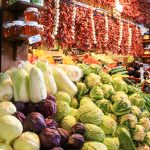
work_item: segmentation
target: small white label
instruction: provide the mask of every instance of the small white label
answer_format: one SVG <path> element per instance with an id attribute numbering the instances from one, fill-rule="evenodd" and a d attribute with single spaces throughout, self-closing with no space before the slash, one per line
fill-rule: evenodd
<path id="1" fill-rule="evenodd" d="M 29 44 L 33 44 L 41 41 L 41 35 L 39 34 L 28 38 Z"/>

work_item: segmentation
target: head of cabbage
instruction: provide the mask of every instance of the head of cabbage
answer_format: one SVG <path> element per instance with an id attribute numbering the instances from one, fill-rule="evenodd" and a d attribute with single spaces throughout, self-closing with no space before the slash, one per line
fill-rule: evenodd
<path id="1" fill-rule="evenodd" d="M 15 113 L 16 111 L 16 109 L 15 105 L 11 102 L 0 102 L 0 117 L 6 115 L 11 115 Z"/>
<path id="2" fill-rule="evenodd" d="M 103 143 L 94 141 L 87 141 L 89 142 L 85 142 L 81 150 L 107 150 L 107 148 Z"/>
<path id="3" fill-rule="evenodd" d="M 73 125 L 75 125 L 77 123 L 77 119 L 73 116 L 69 115 L 65 117 L 64 117 L 61 122 L 61 127 L 66 130 L 70 131 Z"/>
<path id="4" fill-rule="evenodd" d="M 102 72 L 100 74 L 102 83 L 104 84 L 108 84 L 111 83 L 112 79 L 112 78 L 108 73 Z"/>
<path id="5" fill-rule="evenodd" d="M 0 138 L 6 141 L 7 144 L 8 142 L 8 144 L 13 140 L 19 136 L 20 136 L 23 130 L 22 124 L 21 123 L 16 117 L 9 115 L 5 115 L 1 117 L 0 118 Z"/>
<path id="6" fill-rule="evenodd" d="M 94 103 L 90 102 L 91 103 L 87 103 L 80 106 L 77 113 L 77 118 L 79 118 L 79 120 L 83 123 L 87 123 L 91 124 L 90 123 L 92 124 L 99 125 L 103 117 L 103 113 Z"/>
<path id="7" fill-rule="evenodd" d="M 109 116 L 107 116 L 105 115 L 102 120 L 100 126 L 102 128 L 106 135 L 112 135 L 115 131 L 117 127 L 117 125 L 116 121 Z"/>
<path id="8" fill-rule="evenodd" d="M 8 101 L 12 99 L 13 97 L 13 90 L 12 86 L 11 79 L 6 73 L 0 73 L 0 101 Z"/>
<path id="9" fill-rule="evenodd" d="M 40 141 L 38 135 L 32 132 L 25 132 L 21 134 L 21 136 L 16 139 L 13 145 L 14 150 L 31 150 L 29 149 L 36 150 L 40 150 Z"/>
<path id="10" fill-rule="evenodd" d="M 84 135 L 86 140 L 95 141 L 102 142 L 103 141 L 105 137 L 105 133 L 104 132 L 101 128 L 93 124 L 85 124 L 86 130 L 86 131 Z"/>
<path id="11" fill-rule="evenodd" d="M 99 86 L 101 83 L 101 77 L 99 75 L 92 73 L 90 73 L 90 74 L 86 76 L 85 81 L 85 82 L 88 86 L 89 87 L 91 88 L 95 86 Z"/>
<path id="12" fill-rule="evenodd" d="M 89 94 L 90 98 L 94 101 L 100 100 L 101 98 L 102 100 L 104 95 L 102 89 L 98 86 L 94 86 L 96 87 L 93 87 Z"/>
<path id="13" fill-rule="evenodd" d="M 140 95 L 139 93 L 136 93 L 132 94 L 129 98 L 130 102 L 131 100 L 132 105 L 134 105 L 140 108 L 144 107 L 144 100 Z"/>
<path id="14" fill-rule="evenodd" d="M 111 98 L 115 91 L 112 85 L 108 84 L 103 84 L 101 87 L 104 94 L 104 98 L 107 99 L 111 99 Z"/>
<path id="15" fill-rule="evenodd" d="M 119 150 L 120 142 L 119 144 L 119 139 L 116 137 L 106 137 L 103 142 L 107 147 L 107 150 Z"/>
<path id="16" fill-rule="evenodd" d="M 117 78 L 115 78 L 112 80 L 112 84 L 116 92 L 117 91 L 125 91 L 123 92 L 128 93 L 128 87 L 126 83 L 121 79 Z"/>

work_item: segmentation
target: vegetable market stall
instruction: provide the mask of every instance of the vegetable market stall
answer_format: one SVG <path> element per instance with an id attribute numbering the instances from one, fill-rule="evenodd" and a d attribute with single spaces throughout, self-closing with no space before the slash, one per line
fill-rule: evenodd
<path id="1" fill-rule="evenodd" d="M 42 39 L 36 39 L 34 43 L 30 43 L 30 38 L 38 35 L 34 34 L 27 37 L 19 39 L 15 37 L 7 38 L 3 35 L 2 47 L 6 53 L 2 55 L 2 67 L 3 73 L 0 73 L 0 149 L 9 150 L 106 150 L 146 150 L 150 149 L 150 93 L 150 82 L 148 78 L 149 67 L 144 73 L 144 64 L 137 61 L 133 61 L 133 56 L 141 56 L 143 53 L 142 40 L 140 30 L 137 24 L 119 17 L 113 9 L 115 5 L 115 1 L 81 1 L 90 5 L 75 1 L 61 1 L 45 0 L 45 9 L 41 6 L 37 6 L 37 1 L 26 2 L 17 7 L 23 6 L 23 10 L 32 6 L 32 8 L 25 10 L 32 13 L 37 20 L 37 10 L 33 6 L 39 8 L 40 12 L 39 21 L 38 25 L 34 22 L 25 21 L 25 26 L 23 31 L 26 30 L 26 26 L 36 27 L 34 29 L 40 28 L 37 33 L 41 35 Z M 21 18 L 19 12 L 14 13 L 14 7 L 10 7 L 4 10 L 4 17 L 3 21 L 5 24 L 7 19 L 13 20 L 16 14 L 19 20 Z M 136 17 L 127 9 L 130 2 L 127 1 L 124 6 L 124 10 L 120 15 L 124 16 L 126 14 L 133 17 L 135 21 L 139 15 L 135 9 Z M 130 56 L 126 62 L 130 62 L 127 66 L 123 66 L 119 61 L 124 58 L 123 55 Z M 32 52 L 26 62 L 28 49 Z M 23 13 L 25 18 L 33 21 L 32 18 L 26 17 L 26 13 Z M 54 61 L 56 60 L 60 63 L 61 58 L 64 64 L 59 64 Z M 17 25 L 22 26 L 22 22 L 17 22 Z M 141 69 L 144 74 L 138 74 Z M 140 8 L 136 1 L 134 4 Z M 142 21 L 148 23 L 143 17 Z M 41 49 L 52 50 L 50 51 L 44 51 Z"/>

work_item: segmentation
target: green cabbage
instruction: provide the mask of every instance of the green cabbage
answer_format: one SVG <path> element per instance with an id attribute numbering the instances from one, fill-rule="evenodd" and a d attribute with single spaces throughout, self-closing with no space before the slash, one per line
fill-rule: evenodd
<path id="1" fill-rule="evenodd" d="M 136 93 L 132 94 L 129 98 L 130 102 L 131 100 L 132 105 L 134 105 L 140 108 L 144 107 L 144 100 L 140 95 L 139 93 Z"/>
<path id="2" fill-rule="evenodd" d="M 127 126 L 130 130 L 130 128 L 135 128 L 137 123 L 137 117 L 132 114 L 127 114 L 122 116 L 121 115 L 120 124 Z"/>
<path id="3" fill-rule="evenodd" d="M 33 67 L 31 70 L 29 80 L 29 88 L 31 101 L 34 103 L 37 103 L 43 100 L 44 99 L 46 99 L 47 95 L 46 87 L 44 79 L 44 77 L 41 70 L 39 68 Z"/>
<path id="4" fill-rule="evenodd" d="M 12 99 L 13 97 L 13 91 L 10 77 L 5 73 L 0 73 L 0 101 L 8 101 Z"/>
<path id="5" fill-rule="evenodd" d="M 78 85 L 77 86 L 78 90 L 77 95 L 78 99 L 80 99 L 89 92 L 89 89 L 85 83 L 80 82 L 76 84 Z"/>
<path id="6" fill-rule="evenodd" d="M 131 102 L 129 100 L 125 100 L 123 101 L 121 100 L 113 104 L 112 108 L 112 112 L 116 115 L 119 116 L 130 113 L 131 109 Z"/>
<path id="7" fill-rule="evenodd" d="M 102 143 L 94 141 L 88 141 L 90 142 L 85 142 L 81 150 L 107 150 L 107 147 Z"/>
<path id="8" fill-rule="evenodd" d="M 111 112 L 111 109 L 112 105 L 111 101 L 104 99 L 96 101 L 96 105 L 101 109 L 104 114 L 107 114 Z"/>
<path id="9" fill-rule="evenodd" d="M 11 146 L 4 143 L 0 143 L 0 150 L 13 150 Z"/>
<path id="10" fill-rule="evenodd" d="M 60 101 L 56 101 L 57 108 L 57 112 L 55 116 L 55 118 L 58 122 L 59 121 L 63 119 L 63 117 L 67 116 L 70 112 L 71 109 L 68 103 L 66 102 Z"/>
<path id="11" fill-rule="evenodd" d="M 77 118 L 79 118 L 82 123 L 89 123 L 97 125 L 100 124 L 101 121 L 103 117 L 103 113 L 94 103 L 90 102 L 89 104 L 87 103 L 83 105 L 80 106 L 77 113 Z"/>
<path id="12" fill-rule="evenodd" d="M 100 127 L 102 128 L 106 135 L 109 135 L 114 133 L 116 129 L 117 125 L 116 121 L 109 116 L 104 116 L 101 122 Z"/>
<path id="13" fill-rule="evenodd" d="M 113 86 L 108 84 L 103 84 L 101 87 L 104 94 L 104 98 L 107 99 L 111 99 L 111 98 L 115 91 L 114 90 Z"/>
<path id="14" fill-rule="evenodd" d="M 103 142 L 107 147 L 107 150 L 119 150 L 120 142 L 119 144 L 119 139 L 116 137 L 106 137 Z"/>
<path id="15" fill-rule="evenodd" d="M 71 107 L 69 114 L 70 115 L 76 117 L 77 117 L 77 115 L 78 109 L 75 109 Z"/>
<path id="16" fill-rule="evenodd" d="M 7 145 L 8 144 L 13 140 L 19 136 L 20 136 L 23 130 L 22 124 L 21 123 L 16 117 L 8 115 L 3 115 L 5 116 L 0 117 L 0 138 L 6 141 Z"/>
<path id="17" fill-rule="evenodd" d="M 30 101 L 29 86 L 29 76 L 27 72 L 23 69 L 17 69 L 17 70 L 13 72 L 12 76 L 12 80 L 14 93 L 14 97 L 15 101 L 29 102 Z"/>
<path id="18" fill-rule="evenodd" d="M 119 101 L 122 100 L 128 100 L 128 96 L 129 95 L 125 94 L 126 93 L 122 91 L 118 91 L 113 94 L 111 99 L 114 103 Z"/>
<path id="19" fill-rule="evenodd" d="M 70 106 L 71 100 L 71 98 L 69 94 L 65 92 L 61 91 L 58 91 L 55 96 L 56 97 L 56 101 L 62 101 L 67 102 Z"/>
<path id="20" fill-rule="evenodd" d="M 107 73 L 103 72 L 101 73 L 100 74 L 102 83 L 104 84 L 108 84 L 111 83 L 112 79 L 112 77 Z"/>
<path id="21" fill-rule="evenodd" d="M 105 137 L 105 133 L 104 132 L 101 128 L 93 124 L 85 124 L 86 130 L 86 131 L 84 135 L 86 140 L 95 141 L 102 142 L 103 141 Z"/>
<path id="22" fill-rule="evenodd" d="M 92 100 L 93 99 L 88 98 L 90 97 L 84 96 L 80 101 L 80 106 L 85 104 L 90 103 L 94 104 Z"/>
<path id="23" fill-rule="evenodd" d="M 85 82 L 85 83 L 91 88 L 95 86 L 99 86 L 101 84 L 101 80 L 100 76 L 93 73 L 90 73 L 87 77 L 86 75 Z"/>
<path id="24" fill-rule="evenodd" d="M 102 100 L 104 95 L 102 89 L 98 86 L 94 86 L 96 87 L 93 87 L 89 94 L 90 98 L 94 101 L 100 100 L 101 98 Z"/>
<path id="25" fill-rule="evenodd" d="M 38 135 L 34 133 L 30 132 L 25 132 L 23 133 L 22 133 L 20 137 L 16 139 L 13 145 L 14 150 L 40 150 L 40 141 Z"/>
<path id="26" fill-rule="evenodd" d="M 101 70 L 101 66 L 100 66 L 96 64 L 90 64 L 88 68 L 91 74 L 92 73 L 99 74 Z"/>
<path id="27" fill-rule="evenodd" d="M 78 109 L 79 105 L 78 99 L 74 98 L 73 99 L 72 97 L 70 106 L 76 109 L 77 107 Z"/>
<path id="28" fill-rule="evenodd" d="M 128 93 L 128 87 L 126 83 L 121 79 L 117 78 L 115 78 L 112 80 L 112 84 L 116 92 L 117 91 L 125 91 L 123 92 Z"/>
<path id="29" fill-rule="evenodd" d="M 70 115 L 69 115 L 65 117 L 64 117 L 61 122 L 61 126 L 62 128 L 67 130 L 70 131 L 73 125 L 74 126 L 77 122 L 76 118 Z"/>
<path id="30" fill-rule="evenodd" d="M 10 102 L 0 102 L 0 117 L 6 115 L 11 115 L 15 113 L 16 112 L 16 108 L 14 104 Z"/>

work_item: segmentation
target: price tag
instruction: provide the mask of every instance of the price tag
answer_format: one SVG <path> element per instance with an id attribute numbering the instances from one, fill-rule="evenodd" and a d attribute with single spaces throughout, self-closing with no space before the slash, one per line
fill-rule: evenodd
<path id="1" fill-rule="evenodd" d="M 41 41 L 41 35 L 39 34 L 28 38 L 29 44 L 33 44 Z"/>

